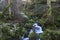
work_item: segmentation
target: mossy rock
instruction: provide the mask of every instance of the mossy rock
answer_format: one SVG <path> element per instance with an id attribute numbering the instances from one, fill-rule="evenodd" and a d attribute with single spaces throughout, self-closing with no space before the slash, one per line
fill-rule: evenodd
<path id="1" fill-rule="evenodd" d="M 31 39 L 28 40 L 36 40 L 36 36 L 37 37 L 36 33 L 33 32 L 27 36 Z"/>
<path id="2" fill-rule="evenodd" d="M 47 29 L 49 30 L 44 31 L 44 33 L 40 35 L 41 40 L 60 40 L 60 37 L 59 39 L 60 35 L 60 31 L 59 33 L 60 30 L 51 30 Z"/>

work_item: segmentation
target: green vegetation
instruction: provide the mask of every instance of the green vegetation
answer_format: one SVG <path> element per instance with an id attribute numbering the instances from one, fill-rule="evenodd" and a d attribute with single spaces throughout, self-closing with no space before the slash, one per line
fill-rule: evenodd
<path id="1" fill-rule="evenodd" d="M 28 3 L 28 4 L 24 5 L 23 10 L 29 18 L 26 19 L 24 18 L 24 21 L 19 21 L 18 24 L 16 25 L 16 27 L 14 27 L 13 23 L 11 22 L 9 23 L 10 24 L 5 26 L 5 25 L 2 24 L 9 22 L 11 20 L 16 17 L 14 15 L 10 15 L 5 13 L 10 6 L 9 4 L 3 11 L 0 15 L 0 40 L 22 40 L 20 39 L 20 36 L 22 36 L 25 33 L 25 36 L 28 36 L 30 38 L 30 40 L 35 40 L 36 37 L 36 34 L 35 33 L 32 33 L 28 35 L 29 30 L 31 29 L 34 22 L 38 22 L 40 26 L 41 25 L 43 29 L 44 32 L 40 35 L 41 40 L 60 40 L 60 7 L 54 8 L 51 9 L 52 13 L 50 17 L 47 17 L 47 13 L 46 13 L 48 11 L 44 12 L 43 11 L 41 12 L 42 9 L 41 9 L 41 5 L 44 5 L 44 3 L 41 3 L 41 1 L 40 0 L 36 0 L 32 2 L 31 4 Z M 27 30 L 28 32 L 24 31 Z M 28 23 L 25 25 L 25 23 Z M 48 18 L 48 21 L 47 18 Z M 33 19 L 31 20 L 31 19 Z M 25 28 L 27 28 L 25 29 Z M 49 10 L 48 10 L 49 11 Z M 53 17 L 53 18 L 52 18 Z"/>

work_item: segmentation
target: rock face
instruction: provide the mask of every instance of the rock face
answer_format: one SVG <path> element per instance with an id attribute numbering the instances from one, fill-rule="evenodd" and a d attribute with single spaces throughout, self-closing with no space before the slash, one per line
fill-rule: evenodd
<path id="1" fill-rule="evenodd" d="M 0 0 L 0 13 L 2 11 L 7 4 L 7 0 Z"/>
<path id="2" fill-rule="evenodd" d="M 31 0 L 12 0 L 12 4 L 11 4 L 11 13 L 17 17 L 20 18 L 22 15 L 23 17 L 27 17 L 24 12 L 24 14 L 21 14 L 22 13 L 23 4 L 24 2 L 31 2 Z M 0 13 L 4 8 L 7 4 L 8 3 L 8 0 L 2 0 L 0 1 Z M 40 11 L 39 13 L 42 13 L 42 12 L 45 13 L 46 12 L 46 8 L 47 7 L 46 4 L 41 4 L 41 6 L 39 7 Z M 57 3 L 52 3 L 52 7 L 54 8 L 54 7 L 60 7 L 60 4 L 57 4 Z M 41 8 L 40 7 L 41 7 Z"/>
<path id="3" fill-rule="evenodd" d="M 0 2 L 0 11 L 2 12 L 4 8 L 4 6 L 5 8 L 7 4 L 11 2 L 8 1 L 12 1 L 12 3 L 10 7 L 9 7 L 7 11 L 9 12 L 7 13 L 10 13 L 16 17 L 20 18 L 20 17 L 24 16 L 22 17 L 26 17 L 25 12 L 24 14 L 20 14 L 22 13 L 22 7 L 23 9 L 22 5 L 22 1 L 20 0 L 4 0 Z M 9 10 L 9 8 L 10 8 L 10 9 Z"/>

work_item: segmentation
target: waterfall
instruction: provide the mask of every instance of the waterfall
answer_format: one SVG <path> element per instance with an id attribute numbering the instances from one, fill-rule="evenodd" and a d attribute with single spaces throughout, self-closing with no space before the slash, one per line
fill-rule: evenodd
<path id="1" fill-rule="evenodd" d="M 33 30 L 35 30 L 35 32 L 37 35 L 38 38 L 36 38 L 36 40 L 40 40 L 40 33 L 43 33 L 43 31 L 42 31 L 42 27 L 38 25 L 37 23 L 35 23 L 33 24 L 33 28 L 32 29 L 31 28 L 29 34 L 31 34 L 32 32 L 34 32 Z M 29 40 L 29 38 L 28 37 L 24 38 L 24 36 L 22 36 L 22 40 Z M 33 29 L 34 28 L 34 29 Z"/>

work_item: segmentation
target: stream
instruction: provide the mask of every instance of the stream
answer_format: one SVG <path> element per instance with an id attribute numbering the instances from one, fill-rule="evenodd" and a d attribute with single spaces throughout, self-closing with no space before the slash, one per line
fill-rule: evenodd
<path id="1" fill-rule="evenodd" d="M 42 27 L 37 24 L 39 23 L 33 23 L 32 27 L 33 26 L 32 30 L 31 28 L 29 34 L 32 34 L 30 33 L 35 32 L 38 36 L 37 35 L 38 39 L 37 37 L 36 40 L 40 40 L 40 34 L 43 33 L 42 28 Z M 2 28 L 2 26 L 5 27 L 8 25 L 10 25 L 10 23 L 4 23 L 1 25 L 0 23 L 0 28 Z M 29 40 L 29 38 L 27 37 L 24 38 L 24 34 L 22 37 L 21 35 L 21 39 L 24 40 Z M 16 24 L 13 24 L 15 31 L 16 29 L 17 31 L 16 26 L 18 23 L 14 23 Z M 9 30 L 12 32 L 14 30 Z M 35 30 L 35 31 L 34 32 L 34 30 Z"/>

